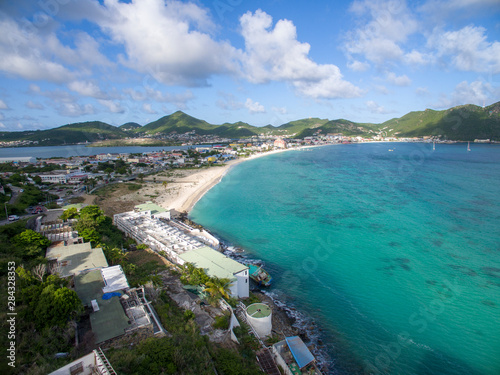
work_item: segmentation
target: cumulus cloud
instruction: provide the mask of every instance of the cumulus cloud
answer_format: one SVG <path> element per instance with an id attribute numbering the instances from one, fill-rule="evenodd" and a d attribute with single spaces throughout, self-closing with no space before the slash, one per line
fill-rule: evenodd
<path id="1" fill-rule="evenodd" d="M 123 113 L 126 111 L 125 110 L 121 105 L 120 103 L 112 100 L 105 100 L 101 99 L 100 98 L 99 103 L 107 108 L 109 112 L 114 113 Z"/>
<path id="2" fill-rule="evenodd" d="M 494 87 L 489 83 L 478 80 L 470 83 L 466 81 L 464 81 L 458 84 L 450 95 L 442 95 L 440 101 L 433 106 L 439 108 L 447 108 L 459 105 L 469 104 L 473 104 L 481 106 L 497 100 L 500 95 L 500 89 Z"/>
<path id="3" fill-rule="evenodd" d="M 109 96 L 100 89 L 97 84 L 91 81 L 73 81 L 68 84 L 68 88 L 73 91 L 81 95 L 98 99 L 109 99 Z"/>
<path id="4" fill-rule="evenodd" d="M 153 106 L 149 103 L 143 103 L 142 107 L 143 111 L 149 114 L 157 114 L 158 112 L 151 107 Z"/>
<path id="5" fill-rule="evenodd" d="M 361 62 L 357 60 L 353 60 L 347 64 L 348 68 L 352 70 L 352 71 L 361 72 L 368 70 L 370 67 L 370 65 L 369 64 L 365 62 Z"/>
<path id="6" fill-rule="evenodd" d="M 176 1 L 152 0 L 135 0 L 126 3 L 115 0 L 106 0 L 96 21 L 105 33 L 109 35 L 113 41 L 124 46 L 127 55 L 121 59 L 122 63 L 142 73 L 149 74 L 162 83 L 169 85 L 207 86 L 210 75 L 236 72 L 238 51 L 227 42 L 213 39 L 210 32 L 215 28 L 206 10 L 193 3 L 185 3 Z"/>
<path id="7" fill-rule="evenodd" d="M 346 36 L 346 42 L 344 47 L 349 57 L 350 56 L 360 55 L 379 66 L 389 60 L 400 60 L 404 55 L 404 51 L 402 46 L 407 40 L 410 35 L 417 31 L 418 24 L 415 18 L 409 10 L 404 1 L 379 1 L 366 0 L 362 1 L 356 1 L 351 5 L 350 10 L 353 14 L 357 16 L 362 26 L 350 32 Z"/>
<path id="8" fill-rule="evenodd" d="M 8 105 L 1 99 L 0 100 L 0 109 L 10 109 Z"/>
<path id="9" fill-rule="evenodd" d="M 486 30 L 482 27 L 477 27 L 470 25 L 456 31 L 443 32 L 436 29 L 433 34 L 429 39 L 428 44 L 430 47 L 435 48 L 437 57 L 443 62 L 450 60 L 457 69 L 465 71 L 486 72 L 495 74 L 500 73 L 500 42 L 497 41 L 491 42 L 487 41 Z"/>
<path id="10" fill-rule="evenodd" d="M 245 103 L 245 107 L 248 109 L 251 114 L 260 113 L 265 113 L 266 111 L 263 105 L 262 106 L 259 102 L 255 102 L 251 99 L 249 98 L 248 97 Z"/>
<path id="11" fill-rule="evenodd" d="M 88 67 L 95 65 L 112 65 L 98 50 L 98 43 L 89 35 L 83 32 L 78 33 L 74 41 L 75 47 L 71 48 L 63 44 L 52 30 L 48 31 L 27 26 L 3 16 L 0 20 L 0 58 L 0 70 L 12 75 L 33 81 L 43 80 L 56 83 L 68 82 L 84 72 L 89 72 Z"/>
<path id="12" fill-rule="evenodd" d="M 235 110 L 240 109 L 244 107 L 244 103 L 240 102 L 233 94 L 219 91 L 218 94 L 221 98 L 216 101 L 216 105 L 220 108 L 224 110 Z"/>
<path id="13" fill-rule="evenodd" d="M 150 87 L 147 87 L 139 89 L 127 88 L 122 91 L 129 96 L 132 100 L 137 101 L 153 101 L 163 103 L 172 103 L 178 108 L 182 109 L 187 107 L 188 102 L 195 98 L 195 97 L 191 90 L 187 90 L 183 92 L 179 93 L 175 93 L 163 92 L 159 90 L 156 90 Z"/>
<path id="14" fill-rule="evenodd" d="M 41 109 L 39 110 L 46 108 L 40 103 L 34 102 L 30 100 L 27 102 L 26 103 L 26 107 L 30 109 Z"/>
<path id="15" fill-rule="evenodd" d="M 370 101 L 365 102 L 366 106 L 371 113 L 380 114 L 387 114 L 391 112 L 391 111 L 386 110 L 384 107 L 378 104 L 374 101 L 370 100 Z"/>
<path id="16" fill-rule="evenodd" d="M 280 81 L 290 83 L 299 94 L 314 98 L 338 98 L 355 97 L 361 95 L 361 90 L 349 82 L 344 80 L 339 68 L 332 64 L 317 64 L 308 57 L 310 47 L 309 43 L 302 43 L 297 40 L 296 28 L 290 20 L 279 20 L 272 29 L 272 17 L 259 9 L 255 13 L 249 12 L 245 13 L 240 19 L 242 34 L 245 40 L 245 54 L 243 62 L 245 76 L 251 83 L 264 83 L 272 81 Z"/>
<path id="17" fill-rule="evenodd" d="M 63 116 L 74 117 L 79 117 L 85 115 L 94 114 L 95 112 L 93 105 L 87 104 L 81 105 L 75 102 L 69 103 L 63 103 L 57 107 L 58 113 Z"/>
<path id="18" fill-rule="evenodd" d="M 411 83 L 411 79 L 405 75 L 398 76 L 394 73 L 393 72 L 389 72 L 386 77 L 388 82 L 389 82 L 397 86 L 409 86 Z"/>

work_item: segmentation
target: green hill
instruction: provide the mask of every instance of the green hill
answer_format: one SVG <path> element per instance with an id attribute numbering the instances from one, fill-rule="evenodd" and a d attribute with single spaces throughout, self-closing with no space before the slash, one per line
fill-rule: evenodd
<path id="1" fill-rule="evenodd" d="M 81 143 L 82 142 L 91 142 L 108 139 L 120 139 L 128 136 L 127 133 L 114 126 L 98 121 L 75 123 L 62 126 L 54 129 L 32 131 L 16 132 L 10 132 L 0 133 L 0 140 L 4 141 L 17 140 L 23 140 L 38 141 L 38 145 L 46 146 Z"/>
<path id="2" fill-rule="evenodd" d="M 411 112 L 400 118 L 389 120 L 379 125 L 380 129 L 384 130 L 388 135 L 395 135 L 401 137 L 439 136 L 446 139 L 453 140 L 472 141 L 475 139 L 489 139 L 500 140 L 500 101 L 485 108 L 473 105 L 464 105 L 441 111 L 430 110 Z"/>
<path id="3" fill-rule="evenodd" d="M 13 132 L 0 132 L 0 141 L 10 141 L 19 140 L 38 141 L 39 145 L 47 146 L 52 145 L 71 144 L 88 141 L 111 140 L 143 135 L 180 134 L 194 131 L 196 135 L 215 135 L 225 138 L 244 138 L 259 135 L 279 135 L 287 137 L 303 138 L 317 133 L 322 134 L 341 133 L 347 136 L 372 136 L 379 133 L 385 136 L 414 137 L 431 136 L 439 136 L 444 139 L 470 141 L 477 139 L 488 139 L 500 141 L 500 102 L 484 108 L 473 105 L 465 105 L 439 111 L 429 109 L 409 113 L 401 117 L 389 120 L 381 124 L 357 123 L 343 119 L 332 120 L 315 118 L 310 118 L 292 121 L 276 127 L 269 125 L 257 127 L 244 122 L 228 123 L 215 125 L 188 115 L 181 111 L 163 117 L 144 126 L 130 122 L 117 127 L 98 121 L 75 123 L 48 130 Z"/>
<path id="4" fill-rule="evenodd" d="M 318 133 L 322 135 L 330 134 L 341 133 L 345 136 L 371 136 L 376 134 L 376 132 L 370 128 L 375 126 L 371 124 L 365 124 L 355 123 L 347 120 L 341 119 L 328 121 L 320 126 L 312 128 L 307 128 L 300 131 L 295 137 L 296 138 L 301 139 L 305 137 L 312 136 L 314 133 Z"/>
<path id="5" fill-rule="evenodd" d="M 124 131 L 132 131 L 139 128 L 142 128 L 142 125 L 139 124 L 134 122 L 128 122 L 118 127 L 120 129 Z"/>

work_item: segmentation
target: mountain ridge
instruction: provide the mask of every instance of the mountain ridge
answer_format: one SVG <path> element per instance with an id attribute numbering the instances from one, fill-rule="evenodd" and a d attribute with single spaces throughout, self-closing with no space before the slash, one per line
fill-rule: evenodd
<path id="1" fill-rule="evenodd" d="M 271 135 L 287 137 L 302 138 L 315 134 L 341 133 L 347 136 L 358 136 L 369 137 L 379 134 L 383 136 L 412 137 L 432 136 L 443 139 L 469 141 L 476 139 L 488 139 L 500 141 L 500 102 L 484 107 L 469 104 L 458 106 L 443 110 L 426 109 L 422 111 L 412 111 L 398 118 L 394 118 L 379 124 L 369 123 L 359 123 L 344 119 L 329 120 L 311 117 L 288 122 L 279 126 L 268 125 L 261 127 L 254 126 L 242 121 L 214 125 L 180 111 L 162 117 L 143 126 L 137 123 L 129 122 L 117 127 L 100 121 L 93 121 L 73 123 L 50 129 L 14 132 L 0 132 L 0 141 L 36 141 L 39 145 L 46 146 L 120 139 L 142 136 L 155 136 L 190 133 L 198 135 L 213 135 L 225 138 L 244 138 L 261 135 Z"/>

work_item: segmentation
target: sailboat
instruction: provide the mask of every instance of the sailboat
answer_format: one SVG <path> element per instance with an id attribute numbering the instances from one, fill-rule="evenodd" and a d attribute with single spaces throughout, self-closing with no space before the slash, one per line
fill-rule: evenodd
<path id="1" fill-rule="evenodd" d="M 467 151 L 471 151 L 470 146 L 470 142 L 468 142 Z"/>
<path id="2" fill-rule="evenodd" d="M 433 141 L 433 151 L 435 151 L 435 141 Z"/>

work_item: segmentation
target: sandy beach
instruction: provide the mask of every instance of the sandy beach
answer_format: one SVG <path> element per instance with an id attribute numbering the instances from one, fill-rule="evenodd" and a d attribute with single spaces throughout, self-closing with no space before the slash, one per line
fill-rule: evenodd
<path id="1" fill-rule="evenodd" d="M 181 170 L 175 173 L 176 177 L 172 179 L 167 179 L 167 185 L 159 197 L 154 200 L 157 204 L 166 209 L 174 209 L 179 212 L 189 212 L 200 198 L 214 186 L 221 181 L 225 174 L 234 166 L 242 162 L 252 160 L 261 157 L 282 152 L 289 151 L 295 149 L 285 149 L 266 152 L 253 155 L 247 158 L 242 158 L 233 160 L 222 166 L 216 166 L 199 170 Z M 162 181 L 158 177 L 156 181 Z"/>

